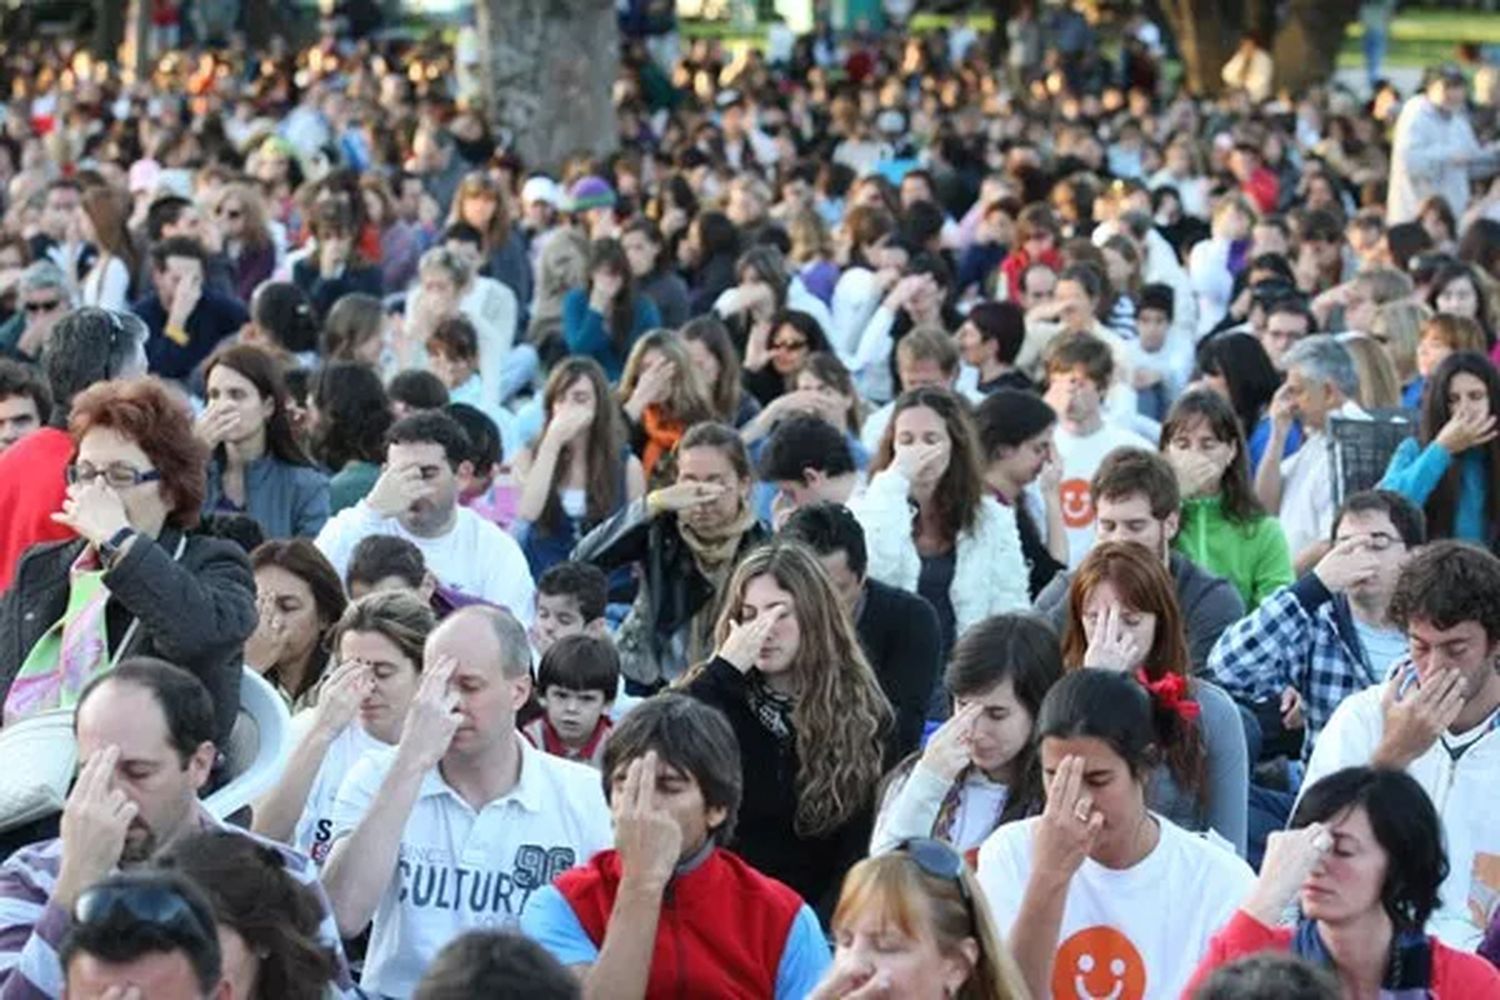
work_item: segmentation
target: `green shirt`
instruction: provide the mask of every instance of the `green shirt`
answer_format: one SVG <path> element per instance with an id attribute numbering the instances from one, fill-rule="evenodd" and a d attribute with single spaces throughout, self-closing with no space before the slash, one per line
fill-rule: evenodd
<path id="1" fill-rule="evenodd" d="M 351 461 L 332 477 L 329 484 L 330 496 L 330 516 L 356 504 L 372 490 L 381 473 L 381 467 L 375 463 L 363 461 Z"/>
<path id="2" fill-rule="evenodd" d="M 1203 568 L 1226 579 L 1240 592 L 1248 611 L 1253 610 L 1271 593 L 1294 580 L 1289 550 L 1280 524 L 1269 516 L 1261 515 L 1247 523 L 1231 521 L 1225 517 L 1220 497 L 1184 499 L 1182 506 L 1179 531 L 1173 544 L 1179 552 Z"/>

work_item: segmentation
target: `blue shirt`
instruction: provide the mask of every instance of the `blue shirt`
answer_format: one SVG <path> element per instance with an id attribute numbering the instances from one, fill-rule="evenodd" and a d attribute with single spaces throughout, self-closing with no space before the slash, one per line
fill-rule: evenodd
<path id="1" fill-rule="evenodd" d="M 1419 507 L 1423 507 L 1450 467 L 1454 457 L 1435 441 L 1423 447 L 1413 438 L 1406 438 L 1397 448 L 1380 483 L 1380 487 L 1398 492 Z M 1487 520 L 1489 477 L 1486 451 L 1473 447 L 1459 455 L 1459 487 L 1451 535 L 1458 540 L 1487 544 L 1491 533 Z"/>
<path id="2" fill-rule="evenodd" d="M 1267 414 L 1262 416 L 1251 433 L 1248 443 L 1252 477 L 1257 470 L 1269 443 L 1272 425 L 1271 418 Z M 1300 421 L 1293 420 L 1282 453 L 1282 459 L 1290 457 L 1300 448 L 1305 437 Z"/>

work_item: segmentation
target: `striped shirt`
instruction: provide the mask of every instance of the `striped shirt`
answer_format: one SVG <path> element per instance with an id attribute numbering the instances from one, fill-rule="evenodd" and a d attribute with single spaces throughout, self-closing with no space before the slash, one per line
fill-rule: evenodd
<path id="1" fill-rule="evenodd" d="M 0 865 L 0 1000 L 62 997 L 65 977 L 57 954 L 71 926 L 71 914 L 50 900 L 61 867 L 63 846 L 61 837 L 23 847 Z M 200 831 L 231 829 L 279 852 L 290 875 L 299 883 L 315 892 L 323 913 L 319 935 L 323 944 L 334 952 L 337 962 L 333 993 L 357 996 L 326 895 L 318 881 L 316 867 L 303 855 L 243 830 L 226 826 L 200 808 L 198 822 Z"/>

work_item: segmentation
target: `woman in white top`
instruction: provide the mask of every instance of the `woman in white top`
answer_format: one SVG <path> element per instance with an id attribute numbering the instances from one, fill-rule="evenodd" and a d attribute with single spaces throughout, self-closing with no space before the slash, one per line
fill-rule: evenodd
<path id="1" fill-rule="evenodd" d="M 976 433 L 966 404 L 947 389 L 927 387 L 912 390 L 899 397 L 871 468 L 872 476 L 867 490 L 848 505 L 864 529 L 869 549 L 869 577 L 925 597 L 938 612 L 944 659 L 959 635 L 990 614 L 1028 609 L 1027 571 L 1022 555 L 1014 512 L 995 501 L 984 489 Z"/>
<path id="2" fill-rule="evenodd" d="M 114 190 L 106 187 L 95 187 L 83 193 L 77 217 L 80 236 L 83 242 L 94 245 L 99 254 L 80 282 L 80 304 L 121 311 L 129 307 L 131 276 L 137 270 L 139 261 L 126 226 L 129 203 Z"/>
<path id="3" fill-rule="evenodd" d="M 1002 823 L 1037 814 L 1042 808 L 1042 781 L 1032 736 L 1036 718 L 1047 691 L 1062 676 L 1061 653 L 1055 633 L 1038 618 L 1021 613 L 989 617 L 966 632 L 958 642 L 944 676 L 944 686 L 952 700 L 954 713 L 932 736 L 925 749 L 908 757 L 890 774 L 871 841 L 872 855 L 891 850 L 906 839 L 929 837 L 946 842 L 965 855 L 974 850 Z"/>
<path id="4" fill-rule="evenodd" d="M 1048 783 L 1046 808 L 1039 817 L 1002 826 L 982 845 L 977 878 L 1033 996 L 1176 997 L 1188 982 L 1214 931 L 1226 921 L 1254 883 L 1251 869 L 1232 852 L 1190 834 L 1146 808 L 1146 784 L 1157 755 L 1152 702 L 1139 684 L 1116 672 L 1086 669 L 1069 674 L 1055 684 L 1042 703 L 1037 728 L 1042 771 Z"/>
<path id="5" fill-rule="evenodd" d="M 288 844 L 322 864 L 331 845 L 331 811 L 340 784 L 365 752 L 397 744 L 422 671 L 424 642 L 437 623 L 432 610 L 418 597 L 407 591 L 375 592 L 349 605 L 330 636 L 337 664 L 323 681 L 316 704 L 297 714 L 292 723 L 298 737 L 277 785 L 254 806 L 253 832 Z"/>

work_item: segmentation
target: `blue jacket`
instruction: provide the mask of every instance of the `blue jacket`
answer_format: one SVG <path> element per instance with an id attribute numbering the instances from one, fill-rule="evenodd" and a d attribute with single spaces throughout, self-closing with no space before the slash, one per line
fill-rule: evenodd
<path id="1" fill-rule="evenodd" d="M 292 464 L 268 455 L 251 463 L 246 470 L 246 505 L 243 511 L 258 522 L 268 539 L 316 536 L 328 519 L 330 510 L 329 481 L 326 475 L 315 467 Z M 204 514 L 235 510 L 222 492 L 222 465 L 216 458 L 208 465 L 207 488 L 203 509 Z"/>
<path id="2" fill-rule="evenodd" d="M 611 383 L 619 381 L 629 349 L 641 335 L 661 324 L 660 316 L 656 306 L 647 295 L 641 294 L 636 295 L 634 323 L 622 350 L 617 350 L 602 315 L 591 307 L 588 292 L 580 287 L 566 293 L 563 302 L 562 321 L 564 338 L 571 353 L 590 356 L 600 363 Z"/>
<path id="3" fill-rule="evenodd" d="M 1380 483 L 1380 487 L 1398 492 L 1419 507 L 1423 507 L 1450 468 L 1454 457 L 1436 440 L 1423 447 L 1415 438 L 1406 438 L 1397 448 Z M 1492 533 L 1487 521 L 1489 469 L 1485 451 L 1475 448 L 1459 454 L 1459 488 L 1451 537 L 1461 540 L 1487 545 Z"/>

